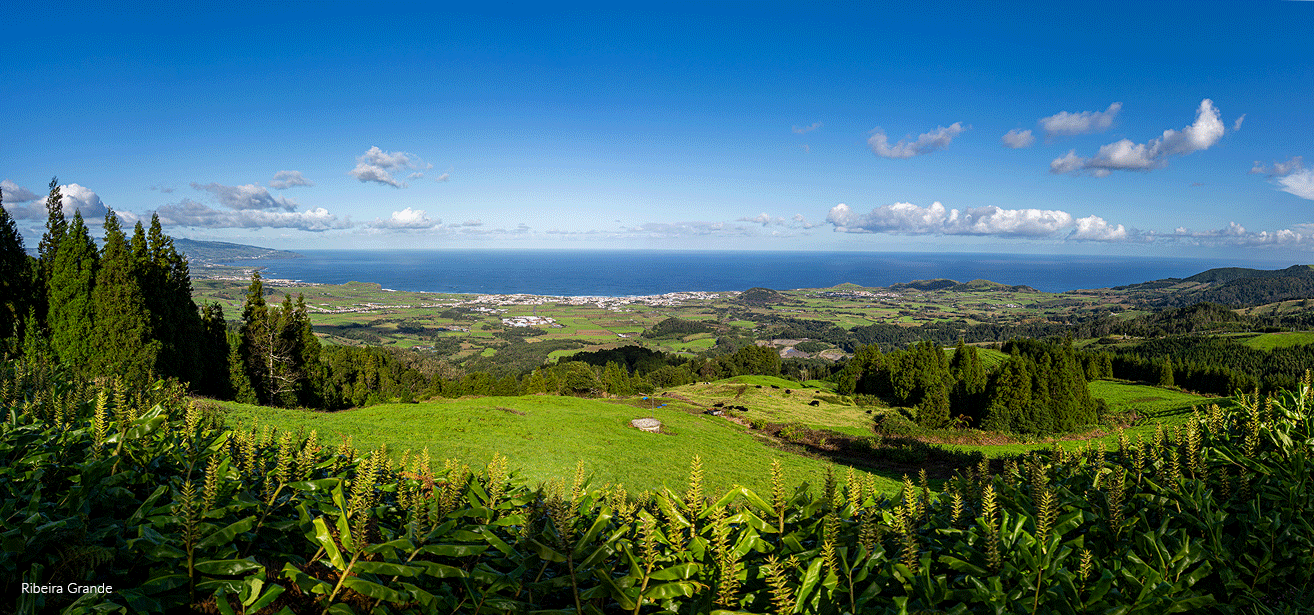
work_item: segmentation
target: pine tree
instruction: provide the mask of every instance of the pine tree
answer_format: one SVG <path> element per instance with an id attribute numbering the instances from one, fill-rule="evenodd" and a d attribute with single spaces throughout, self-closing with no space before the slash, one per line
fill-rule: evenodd
<path id="1" fill-rule="evenodd" d="M 202 343 L 202 325 L 198 309 L 193 300 L 189 268 L 186 259 L 175 249 L 172 238 L 164 234 L 158 216 L 153 214 L 145 244 L 145 255 L 150 264 L 143 270 L 144 283 L 149 284 L 148 302 L 153 326 L 160 334 L 162 349 L 159 358 L 159 368 L 162 373 L 190 382 L 200 380 L 204 372 L 215 368 L 202 363 L 205 355 L 196 353 L 195 349 Z M 134 254 L 140 259 L 142 255 L 141 247 L 133 245 Z M 134 244 L 138 243 L 137 233 L 134 229 Z"/>
<path id="2" fill-rule="evenodd" d="M 918 408 L 918 424 L 923 427 L 931 429 L 939 429 L 947 427 L 950 423 L 950 402 L 948 394 L 944 386 L 940 385 L 929 390 Z"/>
<path id="3" fill-rule="evenodd" d="M 269 308 L 264 299 L 263 282 L 258 272 L 254 272 L 244 308 L 240 332 L 239 356 L 256 397 L 261 403 L 290 406 L 300 403 L 307 395 L 307 360 L 313 360 L 311 367 L 318 368 L 318 341 L 313 337 L 308 316 L 305 311 L 304 300 L 300 300 L 300 309 L 294 306 L 289 295 L 285 295 L 283 303 L 280 307 Z M 234 388 L 239 390 L 240 382 L 234 382 Z M 306 348 L 312 341 L 314 348 Z M 373 372 L 381 375 L 379 369 Z"/>
<path id="4" fill-rule="evenodd" d="M 1170 387 L 1174 386 L 1174 379 L 1173 366 L 1171 360 L 1165 356 L 1157 366 L 1156 385 L 1162 387 Z"/>
<path id="5" fill-rule="evenodd" d="M 47 298 L 49 307 L 48 322 L 52 349 L 60 361 L 80 372 L 85 372 L 92 365 L 95 355 L 93 342 L 96 329 L 94 325 L 94 308 L 92 295 L 97 267 L 97 250 L 80 213 L 75 211 L 73 222 L 60 243 L 54 259 Z"/>
<path id="6" fill-rule="evenodd" d="M 956 348 L 953 359 L 950 364 L 950 370 L 953 375 L 954 387 L 951 399 L 951 413 L 969 416 L 979 424 L 984 414 L 985 396 L 988 384 L 988 375 L 981 361 L 977 347 L 967 346 L 961 339 Z"/>
<path id="7" fill-rule="evenodd" d="M 9 351 L 17 351 L 23 334 L 23 320 L 28 312 L 32 296 L 30 263 L 24 249 L 22 236 L 17 229 L 13 219 L 3 205 L 3 191 L 0 189 L 0 352 L 7 346 Z"/>
<path id="8" fill-rule="evenodd" d="M 229 351 L 227 359 L 229 385 L 228 388 L 231 393 L 232 399 L 241 403 L 256 404 L 260 402 L 250 377 L 247 362 L 242 351 L 242 337 L 235 333 L 229 333 L 226 338 Z"/>
<path id="9" fill-rule="evenodd" d="M 47 323 L 49 308 L 49 287 L 53 272 L 56 254 L 67 232 L 68 226 L 62 207 L 62 195 L 57 177 L 53 177 L 49 185 L 50 192 L 44 204 L 48 215 L 45 230 L 38 246 L 38 265 L 33 296 L 38 320 L 43 324 Z"/>
<path id="10" fill-rule="evenodd" d="M 1032 375 L 1029 367 L 1030 361 L 1021 356 L 1014 356 L 1005 361 L 991 379 L 988 393 L 990 402 L 981 425 L 985 429 L 999 431 L 1026 431 L 1023 420 L 1028 408 L 1032 402 Z"/>
<path id="11" fill-rule="evenodd" d="M 145 299 L 137 277 L 136 265 L 116 215 L 109 209 L 104 222 L 105 238 L 92 290 L 93 320 L 95 334 L 92 340 L 93 353 L 89 367 L 93 375 L 122 375 L 130 382 L 144 384 L 155 371 L 161 344 L 153 335 Z"/>
<path id="12" fill-rule="evenodd" d="M 204 367 L 200 375 L 200 381 L 196 384 L 200 393 L 221 399 L 228 399 L 232 397 L 231 380 L 228 374 L 230 350 L 226 323 L 221 305 L 217 303 L 207 303 L 202 310 L 201 342 L 199 352 L 203 356 L 201 363 Z"/>

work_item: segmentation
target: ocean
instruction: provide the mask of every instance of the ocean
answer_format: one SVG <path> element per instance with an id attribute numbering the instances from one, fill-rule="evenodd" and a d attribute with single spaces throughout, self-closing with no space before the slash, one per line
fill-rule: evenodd
<path id="1" fill-rule="evenodd" d="M 1236 266 L 1274 269 L 1296 263 L 1241 263 L 1223 260 L 1172 258 L 1068 255 L 1020 255 L 941 253 L 802 252 L 485 250 L 302 250 L 303 258 L 258 261 L 265 277 L 294 279 L 307 282 L 337 284 L 353 281 L 378 283 L 387 289 L 444 293 L 557 295 L 562 296 L 634 296 L 686 291 L 739 291 L 758 286 L 776 289 L 825 288 L 848 282 L 873 288 L 920 279 L 946 278 L 963 282 L 982 278 L 1009 285 L 1024 284 L 1048 292 L 1124 285 L 1171 277 L 1186 277 L 1215 267 Z M 249 266 L 250 261 L 233 265 Z"/>

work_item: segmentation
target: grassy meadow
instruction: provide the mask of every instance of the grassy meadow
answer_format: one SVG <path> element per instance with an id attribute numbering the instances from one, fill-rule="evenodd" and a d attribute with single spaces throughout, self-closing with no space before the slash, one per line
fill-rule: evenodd
<path id="1" fill-rule="evenodd" d="M 657 489 L 664 485 L 679 490 L 686 489 L 691 458 L 701 456 L 707 485 L 714 491 L 727 491 L 737 484 L 768 493 L 770 461 L 779 458 L 790 481 L 818 483 L 823 478 L 828 462 L 794 455 L 770 447 L 745 427 L 722 418 L 701 414 L 691 405 L 670 397 L 645 401 L 640 398 L 616 401 L 539 395 L 516 397 L 496 397 L 433 401 L 416 404 L 390 404 L 330 413 L 225 403 L 231 424 L 247 425 L 260 424 L 295 430 L 318 430 L 320 440 L 334 445 L 349 435 L 357 447 L 368 450 L 386 444 L 395 457 L 408 449 L 415 453 L 427 448 L 434 459 L 454 458 L 479 468 L 497 454 L 508 456 L 508 465 L 530 486 L 558 478 L 570 479 L 580 461 L 596 485 L 623 483 L 629 491 Z M 629 421 L 646 416 L 662 421 L 664 434 L 646 433 L 631 426 Z M 888 477 L 879 479 L 881 487 L 893 490 L 898 485 Z"/>
<path id="2" fill-rule="evenodd" d="M 725 380 L 674 387 L 652 398 L 592 399 L 545 395 L 437 400 L 413 404 L 388 404 L 335 412 L 321 412 L 225 403 L 230 423 L 247 426 L 268 425 L 291 430 L 317 431 L 322 442 L 335 445 L 348 437 L 363 450 L 386 445 L 393 456 L 427 449 L 435 459 L 456 459 L 480 468 L 496 454 L 506 456 L 518 479 L 531 486 L 572 476 L 580 461 L 596 484 L 624 484 L 630 491 L 685 487 L 692 456 L 701 456 L 709 489 L 725 492 L 737 484 L 756 490 L 769 489 L 768 469 L 773 459 L 780 459 L 791 481 L 819 484 L 831 461 L 781 450 L 772 439 L 737 422 L 701 412 L 717 403 L 748 407 L 745 418 L 778 423 L 794 423 L 856 436 L 872 435 L 873 416 L 898 409 L 859 406 L 834 392 L 776 377 L 742 376 Z M 1134 410 L 1143 418 L 1140 424 L 1124 431 L 1130 437 L 1152 438 L 1157 424 L 1173 425 L 1187 419 L 1192 408 L 1209 404 L 1212 399 L 1173 390 L 1125 382 L 1097 381 L 1090 385 L 1092 394 L 1120 414 Z M 997 457 L 1060 444 L 1069 449 L 1098 444 L 1116 448 L 1117 432 L 1098 429 L 1086 433 L 1032 441 L 985 444 L 944 444 L 945 448 Z M 630 420 L 646 417 L 661 420 L 664 434 L 647 433 L 630 426 Z M 876 470 L 879 488 L 897 491 L 901 472 Z M 987 443 L 997 439 L 981 432 L 971 432 Z M 938 441 L 937 434 L 927 434 L 927 441 Z M 848 468 L 835 467 L 836 474 L 844 474 Z"/>

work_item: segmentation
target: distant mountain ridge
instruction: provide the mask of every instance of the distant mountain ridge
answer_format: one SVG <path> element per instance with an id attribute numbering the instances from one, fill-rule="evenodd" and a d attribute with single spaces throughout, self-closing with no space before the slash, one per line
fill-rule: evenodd
<path id="1" fill-rule="evenodd" d="M 1018 292 L 1038 292 L 1032 287 L 1025 285 L 1007 285 L 983 279 L 977 279 L 964 283 L 950 279 L 939 278 L 930 280 L 916 280 L 904 283 L 893 284 L 888 289 L 898 291 L 910 289 L 924 291 L 946 290 L 952 292 L 991 291 Z"/>
<path id="2" fill-rule="evenodd" d="M 239 261 L 299 258 L 303 256 L 295 252 L 227 242 L 201 241 L 182 238 L 174 238 L 174 247 L 186 255 L 191 267 L 206 267 Z"/>
<path id="3" fill-rule="evenodd" d="M 1245 307 L 1295 299 L 1304 299 L 1314 297 L 1314 265 L 1294 265 L 1285 269 L 1271 270 L 1231 267 L 1211 269 L 1186 278 L 1169 278 L 1113 288 L 1116 290 L 1149 291 L 1169 291 L 1163 296 L 1149 302 L 1160 307 L 1182 307 L 1203 302 L 1214 303 L 1231 307 Z M 1186 288 L 1174 289 L 1187 284 Z"/>

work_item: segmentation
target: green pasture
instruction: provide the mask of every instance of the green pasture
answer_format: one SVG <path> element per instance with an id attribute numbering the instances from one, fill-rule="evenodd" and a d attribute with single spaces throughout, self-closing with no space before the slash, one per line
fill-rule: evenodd
<path id="1" fill-rule="evenodd" d="M 391 404 L 331 413 L 279 409 L 226 402 L 229 424 L 250 426 L 255 423 L 293 430 L 317 430 L 321 442 L 333 446 L 349 435 L 359 449 L 373 449 L 385 444 L 393 455 L 427 449 L 436 459 L 455 458 L 478 468 L 496 454 L 508 456 L 508 465 L 528 484 L 535 485 L 554 479 L 571 480 L 577 463 L 582 462 L 596 485 L 623 483 L 631 492 L 668 486 L 681 492 L 687 485 L 690 460 L 696 454 L 702 458 L 707 488 L 718 493 L 739 484 L 769 494 L 769 469 L 773 459 L 780 459 L 789 481 L 819 484 L 829 463 L 771 449 L 744 427 L 722 418 L 695 413 L 674 399 L 664 399 L 668 406 L 649 409 L 642 399 L 611 401 L 535 395 L 519 397 L 470 398 L 411 404 Z M 662 421 L 666 434 L 646 433 L 630 426 L 631 419 L 649 417 Z M 899 486 L 894 480 L 877 477 L 882 487 L 893 491 Z"/>
<path id="2" fill-rule="evenodd" d="M 1099 380 L 1089 384 L 1091 396 L 1105 401 L 1113 412 L 1120 413 L 1135 411 L 1142 417 L 1137 425 L 1123 430 L 1130 439 L 1138 435 L 1143 439 L 1151 439 L 1158 425 L 1170 426 L 1179 424 L 1189 417 L 1193 408 L 1215 403 L 1218 399 L 1152 386 L 1104 380 Z M 1052 438 L 1042 438 L 1032 442 L 1000 445 L 953 445 L 952 448 L 969 451 L 979 451 L 990 457 L 996 457 L 1021 453 L 1034 449 L 1052 447 L 1056 440 L 1063 448 L 1070 450 L 1089 445 L 1101 445 L 1111 449 L 1117 446 L 1118 436 L 1115 431 L 1105 429 L 1102 436 L 1092 437 L 1082 434 Z"/>
<path id="3" fill-rule="evenodd" d="M 743 416 L 748 419 L 761 419 L 776 423 L 798 422 L 813 428 L 830 429 L 856 435 L 871 435 L 871 416 L 863 409 L 848 403 L 835 403 L 839 399 L 831 393 L 782 378 L 767 376 L 740 376 L 707 384 L 697 383 L 672 389 L 672 393 L 706 407 L 718 402 L 750 408 Z M 815 399 L 820 402 L 816 407 L 808 404 Z"/>
<path id="4" fill-rule="evenodd" d="M 1259 350 L 1270 351 L 1275 349 L 1314 344 L 1314 332 L 1285 332 L 1283 333 L 1265 333 L 1243 340 L 1242 344 Z"/>

